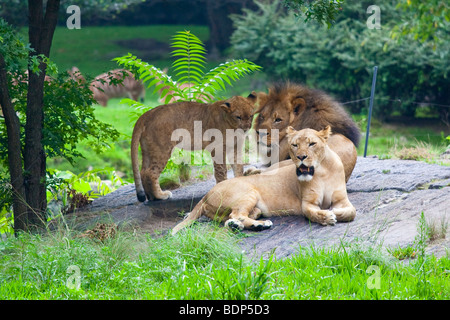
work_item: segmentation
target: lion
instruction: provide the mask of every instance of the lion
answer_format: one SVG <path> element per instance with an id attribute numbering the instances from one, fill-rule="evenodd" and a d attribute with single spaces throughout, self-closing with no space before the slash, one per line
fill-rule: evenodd
<path id="1" fill-rule="evenodd" d="M 269 220 L 257 220 L 260 216 L 267 217 L 278 215 L 304 215 L 311 221 L 324 225 L 334 225 L 338 221 L 352 221 L 356 215 L 356 210 L 349 200 L 347 194 L 344 167 L 339 157 L 327 144 L 331 132 L 330 125 L 320 131 L 312 129 L 305 129 L 298 131 L 289 126 L 286 133 L 290 149 L 291 164 L 278 169 L 276 173 L 266 172 L 260 174 L 240 177 L 224 181 L 216 185 L 205 195 L 184 220 L 174 227 L 172 231 L 173 235 L 203 215 L 225 223 L 225 226 L 240 230 L 245 229 L 259 231 L 270 228 L 273 223 Z"/>
<path id="2" fill-rule="evenodd" d="M 146 112 L 137 120 L 132 134 L 131 149 L 132 166 L 138 200 L 142 202 L 156 199 L 165 200 L 172 196 L 171 191 L 162 191 L 159 184 L 159 176 L 169 160 L 174 147 L 187 150 L 209 150 L 213 159 L 214 173 L 217 184 L 227 178 L 227 171 L 225 154 L 232 163 L 232 168 L 235 176 L 243 175 L 242 154 L 245 132 L 251 128 L 257 97 L 254 91 L 247 98 L 237 96 L 210 104 L 194 102 L 179 102 L 159 106 Z M 142 168 L 139 172 L 138 155 L 139 144 L 141 146 L 142 156 Z M 227 139 L 229 132 L 237 133 L 237 138 Z M 183 142 L 176 143 L 181 137 Z M 214 143 L 210 142 L 214 136 Z"/>
<path id="3" fill-rule="evenodd" d="M 305 86 L 287 81 L 273 84 L 269 89 L 269 93 L 259 92 L 258 97 L 259 107 L 257 111 L 258 115 L 255 121 L 254 128 L 258 137 L 258 145 L 268 157 L 278 147 L 279 155 L 279 162 L 289 158 L 289 146 L 286 136 L 286 127 L 291 126 L 297 130 L 308 128 L 320 130 L 329 124 L 333 132 L 328 142 L 329 146 L 340 156 L 345 168 L 346 181 L 348 181 L 356 163 L 357 155 L 356 148 L 359 144 L 360 134 L 358 127 L 340 104 L 325 93 L 319 90 L 311 89 Z M 278 130 L 278 143 L 272 140 L 274 128 Z M 272 156 L 270 159 L 263 159 L 264 163 L 271 165 Z"/>

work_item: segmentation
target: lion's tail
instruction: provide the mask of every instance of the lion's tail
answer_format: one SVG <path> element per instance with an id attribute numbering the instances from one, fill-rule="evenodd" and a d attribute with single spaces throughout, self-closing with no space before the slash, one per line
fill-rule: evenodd
<path id="1" fill-rule="evenodd" d="M 140 173 L 138 156 L 140 140 L 143 130 L 143 128 L 137 125 L 135 125 L 132 136 L 131 147 L 131 155 L 132 167 L 135 185 L 137 197 L 140 202 L 145 202 L 146 198 L 145 192 L 143 187 Z"/>
<path id="2" fill-rule="evenodd" d="M 172 230 L 171 234 L 174 235 L 181 229 L 190 225 L 198 219 L 203 214 L 204 208 L 203 203 L 204 205 L 204 199 L 206 198 L 202 198 L 192 211 L 188 213 L 184 220 L 175 226 Z"/>

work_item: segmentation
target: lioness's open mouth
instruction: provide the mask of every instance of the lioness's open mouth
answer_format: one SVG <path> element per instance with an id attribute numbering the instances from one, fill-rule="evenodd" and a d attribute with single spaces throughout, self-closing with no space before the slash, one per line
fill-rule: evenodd
<path id="1" fill-rule="evenodd" d="M 297 176 L 305 175 L 309 175 L 313 176 L 314 174 L 314 166 L 308 167 L 303 164 L 301 164 L 296 170 Z"/>

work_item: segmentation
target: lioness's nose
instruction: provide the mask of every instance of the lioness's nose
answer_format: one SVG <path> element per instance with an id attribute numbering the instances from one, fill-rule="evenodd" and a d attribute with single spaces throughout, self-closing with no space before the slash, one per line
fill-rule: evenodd
<path id="1" fill-rule="evenodd" d="M 297 156 L 298 159 L 302 161 L 307 158 L 307 155 L 301 155 Z"/>

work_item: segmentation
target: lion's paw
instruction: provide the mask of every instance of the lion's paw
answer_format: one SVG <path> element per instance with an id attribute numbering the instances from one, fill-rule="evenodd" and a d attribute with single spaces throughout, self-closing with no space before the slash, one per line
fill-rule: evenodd
<path id="1" fill-rule="evenodd" d="M 260 231 L 265 230 L 271 228 L 273 224 L 272 221 L 268 220 L 264 221 L 258 222 L 251 226 L 250 229 L 254 231 Z"/>
<path id="2" fill-rule="evenodd" d="M 335 225 L 337 221 L 336 216 L 333 211 L 330 210 L 329 212 L 328 210 L 324 217 L 324 222 L 321 224 L 326 225 Z"/>
<path id="3" fill-rule="evenodd" d="M 233 230 L 239 230 L 239 231 L 244 229 L 244 226 L 242 222 L 237 219 L 235 219 L 231 218 L 233 219 L 229 219 L 225 222 L 225 226 L 228 227 Z"/>

